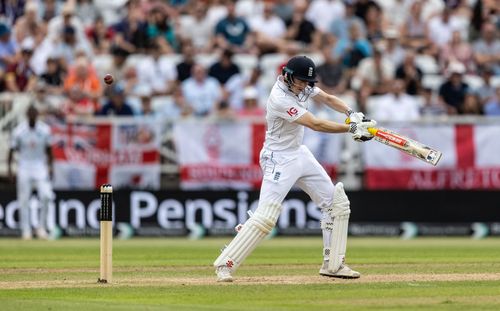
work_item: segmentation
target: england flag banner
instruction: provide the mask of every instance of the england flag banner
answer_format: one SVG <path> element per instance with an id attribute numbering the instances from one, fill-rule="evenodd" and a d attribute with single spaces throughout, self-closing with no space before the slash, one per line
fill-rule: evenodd
<path id="1" fill-rule="evenodd" d="M 470 190 L 489 189 L 500 189 L 500 146 L 495 139 L 500 133 L 500 125 L 495 123 L 475 124 L 451 124 L 433 125 L 429 124 L 403 125 L 394 123 L 390 124 L 383 123 L 382 126 L 442 151 L 443 155 L 438 165 L 434 167 L 422 161 L 397 150 L 381 144 L 369 142 L 363 145 L 363 156 L 365 163 L 365 187 L 372 190 L 385 189 L 440 190 L 445 189 L 455 190 L 462 189 Z"/>
<path id="2" fill-rule="evenodd" d="M 180 169 L 181 189 L 218 189 L 222 188 L 237 189 L 259 189 L 262 177 L 262 173 L 259 163 L 259 156 L 263 145 L 265 134 L 265 125 L 262 120 L 258 121 L 245 119 L 236 121 L 212 121 L 188 120 L 176 122 L 174 126 L 174 136 Z M 336 175 L 336 169 L 339 161 L 342 142 L 342 135 L 329 135 L 306 130 L 304 142 L 333 179 Z"/>
<path id="3" fill-rule="evenodd" d="M 54 168 L 54 188 L 62 190 L 71 189 L 96 189 L 103 184 L 110 183 L 116 188 L 132 188 L 159 189 L 160 185 L 160 126 L 155 122 L 145 119 L 123 118 L 125 119 L 107 119 L 61 124 L 52 124 L 53 140 Z"/>

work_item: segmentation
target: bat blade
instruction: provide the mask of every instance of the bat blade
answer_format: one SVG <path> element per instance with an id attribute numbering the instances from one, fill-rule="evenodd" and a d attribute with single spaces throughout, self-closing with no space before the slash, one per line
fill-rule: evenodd
<path id="1" fill-rule="evenodd" d="M 436 166 L 442 156 L 442 152 L 416 141 L 387 129 L 381 128 L 368 128 L 370 133 L 375 136 L 375 140 L 379 142 L 387 145 L 397 149 L 406 153 L 425 162 Z"/>

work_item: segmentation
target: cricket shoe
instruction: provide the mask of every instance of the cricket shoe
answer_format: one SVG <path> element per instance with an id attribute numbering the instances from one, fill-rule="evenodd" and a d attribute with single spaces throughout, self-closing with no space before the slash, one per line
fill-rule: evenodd
<path id="1" fill-rule="evenodd" d="M 30 232 L 23 232 L 22 235 L 22 240 L 32 240 L 32 233 Z"/>
<path id="2" fill-rule="evenodd" d="M 231 282 L 233 281 L 233 277 L 232 277 L 230 268 L 226 266 L 218 266 L 215 272 L 217 276 L 217 282 Z"/>
<path id="3" fill-rule="evenodd" d="M 319 274 L 323 276 L 341 278 L 347 279 L 351 279 L 360 278 L 361 274 L 357 271 L 353 270 L 346 265 L 342 264 L 339 269 L 335 272 L 328 270 L 328 260 L 325 260 L 320 270 L 319 269 Z"/>
<path id="4" fill-rule="evenodd" d="M 47 232 L 44 228 L 40 228 L 36 229 L 36 234 L 39 239 L 43 240 L 47 240 L 49 237 L 48 233 Z"/>

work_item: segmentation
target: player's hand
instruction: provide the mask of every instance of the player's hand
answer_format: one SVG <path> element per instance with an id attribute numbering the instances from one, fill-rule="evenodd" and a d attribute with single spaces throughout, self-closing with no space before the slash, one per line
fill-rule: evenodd
<path id="1" fill-rule="evenodd" d="M 351 123 L 352 122 L 358 123 L 363 121 L 363 119 L 366 119 L 364 114 L 362 112 L 358 112 L 350 111 L 349 115 L 348 113 L 348 117 Z"/>
<path id="2" fill-rule="evenodd" d="M 377 122 L 369 119 L 364 118 L 359 122 L 352 122 L 351 120 L 350 124 L 349 122 L 350 128 L 349 132 L 351 133 L 354 140 L 359 142 L 363 142 L 371 140 L 374 136 L 368 131 L 368 128 L 371 128 L 376 126 Z"/>

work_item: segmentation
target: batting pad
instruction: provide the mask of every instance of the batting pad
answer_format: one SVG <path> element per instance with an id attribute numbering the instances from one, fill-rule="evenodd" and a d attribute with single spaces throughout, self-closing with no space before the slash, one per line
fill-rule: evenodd
<path id="1" fill-rule="evenodd" d="M 255 248 L 265 237 L 273 229 L 281 211 L 281 204 L 277 203 L 270 203 L 272 204 L 260 205 L 251 218 L 247 220 L 240 231 L 227 247 L 223 250 L 221 254 L 214 262 L 215 267 L 226 265 L 233 273 L 239 266 L 250 254 Z"/>
<path id="2" fill-rule="evenodd" d="M 333 219 L 333 228 L 332 232 L 328 268 L 328 270 L 334 272 L 338 270 L 343 263 L 345 259 L 346 248 L 350 210 L 350 203 L 344 190 L 343 184 L 340 182 L 335 185 L 334 198 L 332 208 L 328 211 Z"/>

